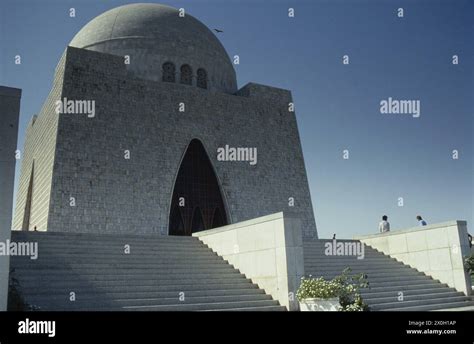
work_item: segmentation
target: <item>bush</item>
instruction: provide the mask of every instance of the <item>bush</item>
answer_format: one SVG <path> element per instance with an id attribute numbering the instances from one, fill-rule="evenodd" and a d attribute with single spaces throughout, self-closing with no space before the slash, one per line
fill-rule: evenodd
<path id="1" fill-rule="evenodd" d="M 296 295 L 299 300 L 310 298 L 318 298 L 327 299 L 334 298 L 338 297 L 339 293 L 340 285 L 335 282 L 331 281 L 326 281 L 322 277 L 314 279 L 310 277 L 308 278 L 302 278 L 301 283 Z"/>
<path id="2" fill-rule="evenodd" d="M 304 277 L 301 279 L 301 283 L 296 295 L 299 301 L 309 298 L 319 298 L 324 299 L 335 298 L 339 298 L 340 307 L 340 311 L 365 311 L 369 310 L 368 306 L 364 303 L 359 290 L 368 286 L 367 277 L 363 274 L 350 275 L 351 268 L 348 268 L 342 271 L 342 274 L 329 281 L 328 281 L 321 277 L 320 278 Z"/>
<path id="3" fill-rule="evenodd" d="M 363 301 L 360 291 L 361 288 L 366 288 L 370 285 L 367 280 L 367 276 L 363 274 L 350 275 L 351 268 L 346 268 L 341 275 L 334 278 L 334 279 L 341 287 L 340 291 L 339 300 L 341 307 L 341 311 L 365 311 L 369 310 L 367 306 Z"/>
<path id="4" fill-rule="evenodd" d="M 473 253 L 469 256 L 465 257 L 465 262 L 464 260 L 465 267 L 468 272 L 470 275 L 474 275 L 474 253 Z"/>

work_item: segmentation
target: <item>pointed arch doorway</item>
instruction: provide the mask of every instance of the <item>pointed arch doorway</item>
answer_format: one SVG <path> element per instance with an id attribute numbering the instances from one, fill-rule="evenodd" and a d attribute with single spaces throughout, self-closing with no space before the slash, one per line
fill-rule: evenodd
<path id="1" fill-rule="evenodd" d="M 179 168 L 173 191 L 170 211 L 169 224 L 169 235 L 191 235 L 192 233 L 229 224 L 228 223 L 225 206 L 217 178 L 210 160 L 202 144 L 198 139 L 194 139 L 190 142 Z"/>

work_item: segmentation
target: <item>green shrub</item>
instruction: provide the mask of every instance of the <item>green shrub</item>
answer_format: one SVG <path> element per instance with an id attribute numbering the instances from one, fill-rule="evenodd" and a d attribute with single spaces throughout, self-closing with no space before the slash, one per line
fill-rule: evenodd
<path id="1" fill-rule="evenodd" d="M 340 311 L 365 311 L 369 310 L 368 306 L 364 303 L 360 293 L 360 289 L 368 287 L 367 277 L 363 274 L 350 275 L 351 268 L 347 268 L 341 272 L 342 274 L 329 281 L 322 278 L 303 277 L 299 288 L 296 294 L 299 301 L 310 298 L 319 298 L 323 299 L 338 298 L 340 305 Z"/>
<path id="2" fill-rule="evenodd" d="M 473 253 L 469 256 L 465 257 L 465 259 L 464 264 L 466 269 L 470 275 L 474 275 L 474 253 Z"/>
<path id="3" fill-rule="evenodd" d="M 296 295 L 299 300 L 310 298 L 318 298 L 327 299 L 334 298 L 338 297 L 339 293 L 340 285 L 332 281 L 325 281 L 323 277 L 317 278 L 311 278 L 311 276 L 308 278 L 301 278 L 301 283 Z"/>

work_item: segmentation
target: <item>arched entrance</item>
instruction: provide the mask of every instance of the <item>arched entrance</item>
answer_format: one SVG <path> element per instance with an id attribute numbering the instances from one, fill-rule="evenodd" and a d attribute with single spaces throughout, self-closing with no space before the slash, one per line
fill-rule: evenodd
<path id="1" fill-rule="evenodd" d="M 181 165 L 179 168 L 173 192 L 170 212 L 169 227 L 169 235 L 191 235 L 192 233 L 221 226 L 228 224 L 224 202 L 216 176 L 210 160 L 201 142 L 194 138 L 190 143 L 183 158 Z"/>

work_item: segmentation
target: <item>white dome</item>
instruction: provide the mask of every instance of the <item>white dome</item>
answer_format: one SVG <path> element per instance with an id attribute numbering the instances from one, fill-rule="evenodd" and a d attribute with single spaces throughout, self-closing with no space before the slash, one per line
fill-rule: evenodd
<path id="1" fill-rule="evenodd" d="M 171 62 L 175 65 L 177 74 L 184 63 L 192 67 L 194 78 L 197 70 L 202 67 L 207 73 L 209 89 L 233 94 L 237 89 L 235 71 L 228 55 L 221 43 L 211 31 L 202 23 L 187 13 L 181 18 L 177 9 L 168 6 L 156 4 L 129 4 L 112 9 L 94 18 L 79 31 L 68 45 L 75 47 L 121 56 L 129 55 L 131 60 L 130 68 L 137 77 L 154 80 L 162 80 L 161 72 L 163 63 Z"/>

